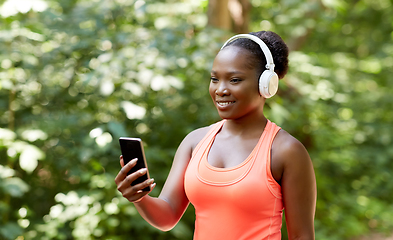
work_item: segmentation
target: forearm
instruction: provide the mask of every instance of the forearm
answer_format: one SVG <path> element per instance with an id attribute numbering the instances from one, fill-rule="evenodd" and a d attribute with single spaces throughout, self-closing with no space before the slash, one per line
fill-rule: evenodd
<path id="1" fill-rule="evenodd" d="M 156 228 L 164 231 L 168 231 L 172 229 L 177 223 L 180 219 L 182 214 L 177 214 L 172 208 L 169 203 L 164 200 L 160 198 L 156 198 L 146 195 L 141 201 L 134 204 L 140 215 L 150 224 Z"/>

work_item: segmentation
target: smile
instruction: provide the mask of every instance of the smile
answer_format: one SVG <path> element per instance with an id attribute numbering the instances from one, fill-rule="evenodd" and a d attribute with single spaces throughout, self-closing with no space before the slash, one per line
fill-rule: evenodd
<path id="1" fill-rule="evenodd" d="M 217 104 L 218 105 L 223 107 L 229 105 L 233 103 L 235 103 L 235 101 L 227 101 L 225 102 L 216 102 Z"/>

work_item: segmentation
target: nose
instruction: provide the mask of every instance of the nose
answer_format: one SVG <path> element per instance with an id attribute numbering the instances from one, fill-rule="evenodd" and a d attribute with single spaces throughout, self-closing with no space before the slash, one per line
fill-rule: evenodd
<path id="1" fill-rule="evenodd" d="M 226 84 L 224 83 L 219 83 L 215 92 L 216 95 L 221 96 L 226 96 L 230 94 L 229 90 Z"/>

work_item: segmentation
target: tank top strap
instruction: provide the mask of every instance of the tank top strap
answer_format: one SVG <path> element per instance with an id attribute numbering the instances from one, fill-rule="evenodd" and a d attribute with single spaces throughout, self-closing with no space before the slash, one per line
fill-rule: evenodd
<path id="1" fill-rule="evenodd" d="M 266 178 L 268 187 L 271 193 L 278 198 L 282 198 L 281 190 L 281 186 L 276 182 L 272 174 L 271 165 L 271 152 L 272 144 L 276 135 L 282 129 L 274 123 L 269 120 L 266 126 L 264 131 L 265 135 L 263 141 L 260 141 L 258 144 L 257 158 L 260 159 L 267 159 L 264 161 L 258 161 L 258 163 L 261 163 L 265 165 L 263 166 L 259 166 L 263 168 L 261 169 L 266 169 Z"/>
<path id="2" fill-rule="evenodd" d="M 208 132 L 197 145 L 195 148 L 192 153 L 192 158 L 194 158 L 194 155 L 199 152 L 200 152 L 201 147 L 202 149 L 206 149 L 209 144 L 213 137 L 214 138 L 217 133 L 222 127 L 226 120 L 222 120 L 218 122 L 213 124 L 212 124 L 210 129 Z"/>

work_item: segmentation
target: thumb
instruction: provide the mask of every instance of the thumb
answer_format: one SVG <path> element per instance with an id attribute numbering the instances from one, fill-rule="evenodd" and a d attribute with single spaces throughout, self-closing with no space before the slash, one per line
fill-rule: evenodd
<path id="1" fill-rule="evenodd" d="M 122 154 L 120 157 L 120 163 L 121 167 L 124 167 L 124 162 Z"/>

